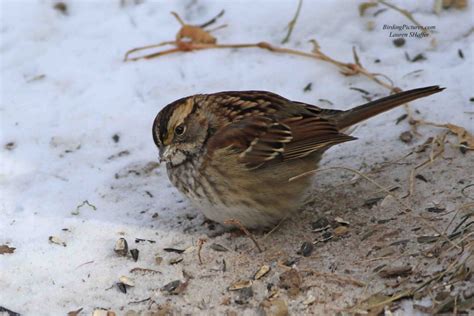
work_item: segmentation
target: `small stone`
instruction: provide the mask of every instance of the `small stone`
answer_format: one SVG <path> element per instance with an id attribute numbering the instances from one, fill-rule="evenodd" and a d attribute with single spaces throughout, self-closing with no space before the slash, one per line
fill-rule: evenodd
<path id="1" fill-rule="evenodd" d="M 404 38 L 397 38 L 393 40 L 393 42 L 394 46 L 398 47 L 402 47 L 405 43 L 406 42 Z"/>
<path id="2" fill-rule="evenodd" d="M 112 137 L 113 141 L 116 143 L 118 143 L 120 140 L 120 136 L 118 134 L 114 134 Z"/>

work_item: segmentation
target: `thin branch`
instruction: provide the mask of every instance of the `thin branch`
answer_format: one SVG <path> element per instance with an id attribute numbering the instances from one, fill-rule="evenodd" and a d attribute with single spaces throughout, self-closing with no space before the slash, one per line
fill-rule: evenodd
<path id="1" fill-rule="evenodd" d="M 392 9 L 397 11 L 403 15 L 407 18 L 417 26 L 421 28 L 425 31 L 431 34 L 431 32 L 427 29 L 424 28 L 413 16 L 410 12 L 404 9 L 402 9 L 392 4 L 387 2 L 384 0 L 378 0 L 378 2 Z"/>
<path id="2" fill-rule="evenodd" d="M 288 23 L 287 27 L 288 31 L 286 37 L 282 40 L 281 44 L 286 44 L 289 40 L 291 36 L 293 30 L 297 20 L 299 16 L 302 5 L 303 0 L 299 0 L 298 6 L 295 14 L 291 21 Z"/>
<path id="3" fill-rule="evenodd" d="M 263 251 L 254 237 L 242 224 L 241 222 L 235 219 L 231 219 L 224 221 L 225 226 L 226 225 L 232 225 L 236 226 L 248 236 L 256 246 L 260 253 L 264 252 Z"/>

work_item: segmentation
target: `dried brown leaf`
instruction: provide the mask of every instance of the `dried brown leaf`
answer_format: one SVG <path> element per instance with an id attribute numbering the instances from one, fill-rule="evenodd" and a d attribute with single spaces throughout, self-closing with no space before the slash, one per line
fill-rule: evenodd
<path id="1" fill-rule="evenodd" d="M 12 247 L 10 247 L 7 245 L 0 245 L 0 255 L 7 254 L 9 254 L 14 253 L 14 252 L 16 248 Z"/>

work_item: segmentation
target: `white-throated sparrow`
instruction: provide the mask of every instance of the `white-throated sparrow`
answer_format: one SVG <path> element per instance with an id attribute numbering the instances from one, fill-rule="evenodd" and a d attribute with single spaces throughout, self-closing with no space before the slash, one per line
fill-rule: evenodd
<path id="1" fill-rule="evenodd" d="M 236 91 L 197 95 L 180 99 L 168 105 L 159 112 L 153 123 L 153 137 L 162 161 L 166 162 L 167 172 L 172 183 L 199 208 L 210 219 L 220 223 L 235 218 L 247 227 L 252 228 L 272 225 L 295 211 L 311 184 L 311 177 L 304 177 L 289 183 L 290 178 L 315 169 L 323 153 L 333 145 L 356 139 L 343 133 L 350 126 L 407 102 L 442 91 L 437 85 L 394 94 L 345 111 L 320 108 L 312 105 L 289 100 L 271 92 L 259 91 Z"/>

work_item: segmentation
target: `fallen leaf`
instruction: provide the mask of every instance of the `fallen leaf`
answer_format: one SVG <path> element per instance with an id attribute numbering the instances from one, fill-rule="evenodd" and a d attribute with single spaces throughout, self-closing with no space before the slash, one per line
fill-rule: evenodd
<path id="1" fill-rule="evenodd" d="M 10 247 L 7 245 L 0 245 L 0 255 L 5 254 L 9 254 L 14 253 L 14 252 L 16 248 L 12 247 Z"/>

